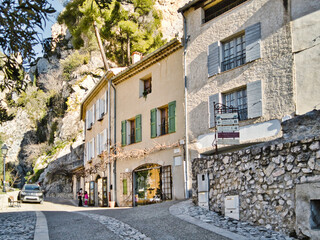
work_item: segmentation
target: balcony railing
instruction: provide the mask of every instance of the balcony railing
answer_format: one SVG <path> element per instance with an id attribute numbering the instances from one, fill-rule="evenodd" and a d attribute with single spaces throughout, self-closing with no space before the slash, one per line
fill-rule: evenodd
<path id="1" fill-rule="evenodd" d="M 244 64 L 246 60 L 246 55 L 245 53 L 241 53 L 243 54 L 237 56 L 233 58 L 231 58 L 222 62 L 222 71 L 226 71 L 228 70 Z"/>
<path id="2" fill-rule="evenodd" d="M 160 135 L 163 135 L 168 134 L 168 123 L 167 119 L 163 119 L 161 120 L 160 129 Z"/>

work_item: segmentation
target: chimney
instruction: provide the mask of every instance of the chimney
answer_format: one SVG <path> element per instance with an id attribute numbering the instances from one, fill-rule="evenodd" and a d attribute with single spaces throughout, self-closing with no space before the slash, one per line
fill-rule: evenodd
<path id="1" fill-rule="evenodd" d="M 133 52 L 131 56 L 132 58 L 132 64 L 134 64 L 141 60 L 143 57 L 141 53 L 136 51 L 134 52 Z"/>

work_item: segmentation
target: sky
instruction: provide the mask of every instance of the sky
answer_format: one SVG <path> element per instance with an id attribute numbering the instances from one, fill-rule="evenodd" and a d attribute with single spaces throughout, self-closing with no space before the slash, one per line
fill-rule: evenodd
<path id="1" fill-rule="evenodd" d="M 52 4 L 52 5 L 56 11 L 54 14 L 52 14 L 44 27 L 44 30 L 39 29 L 39 33 L 41 33 L 43 39 L 50 37 L 51 37 L 51 28 L 54 23 L 56 23 L 57 20 L 56 20 L 59 14 L 63 9 L 63 2 L 66 2 L 62 0 L 48 0 L 48 2 Z M 41 44 L 39 44 L 33 49 L 36 51 L 37 55 L 37 57 L 41 57 L 42 55 L 42 48 Z"/>

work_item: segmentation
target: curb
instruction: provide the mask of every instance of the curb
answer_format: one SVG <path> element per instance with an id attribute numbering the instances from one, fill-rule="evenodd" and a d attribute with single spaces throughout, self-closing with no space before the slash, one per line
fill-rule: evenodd
<path id="1" fill-rule="evenodd" d="M 215 233 L 228 238 L 230 239 L 239 240 L 247 240 L 248 238 L 246 237 L 232 232 L 215 226 L 214 225 L 203 222 L 200 220 L 185 214 L 189 205 L 192 205 L 191 200 L 187 200 L 174 205 L 169 208 L 169 210 L 170 214 L 179 218 L 185 221 Z"/>

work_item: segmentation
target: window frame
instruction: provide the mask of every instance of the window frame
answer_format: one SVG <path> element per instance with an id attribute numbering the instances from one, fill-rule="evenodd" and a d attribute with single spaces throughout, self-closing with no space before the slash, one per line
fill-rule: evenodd
<path id="1" fill-rule="evenodd" d="M 228 92 L 222 93 L 222 103 L 225 105 L 230 107 L 231 106 L 237 108 L 238 108 L 238 115 L 239 121 L 249 120 L 248 119 L 248 103 L 247 88 L 245 85 L 244 87 L 238 88 Z M 231 100 L 226 100 L 229 96 L 234 98 Z M 233 104 L 232 106 L 231 101 L 234 101 L 234 106 Z M 241 101 L 240 105 L 239 105 L 239 100 Z M 229 101 L 230 102 L 229 105 L 227 101 Z M 239 95 L 239 94 L 241 94 L 240 98 Z M 243 101 L 245 98 L 245 102 Z M 240 109 L 239 106 L 242 107 Z"/>

